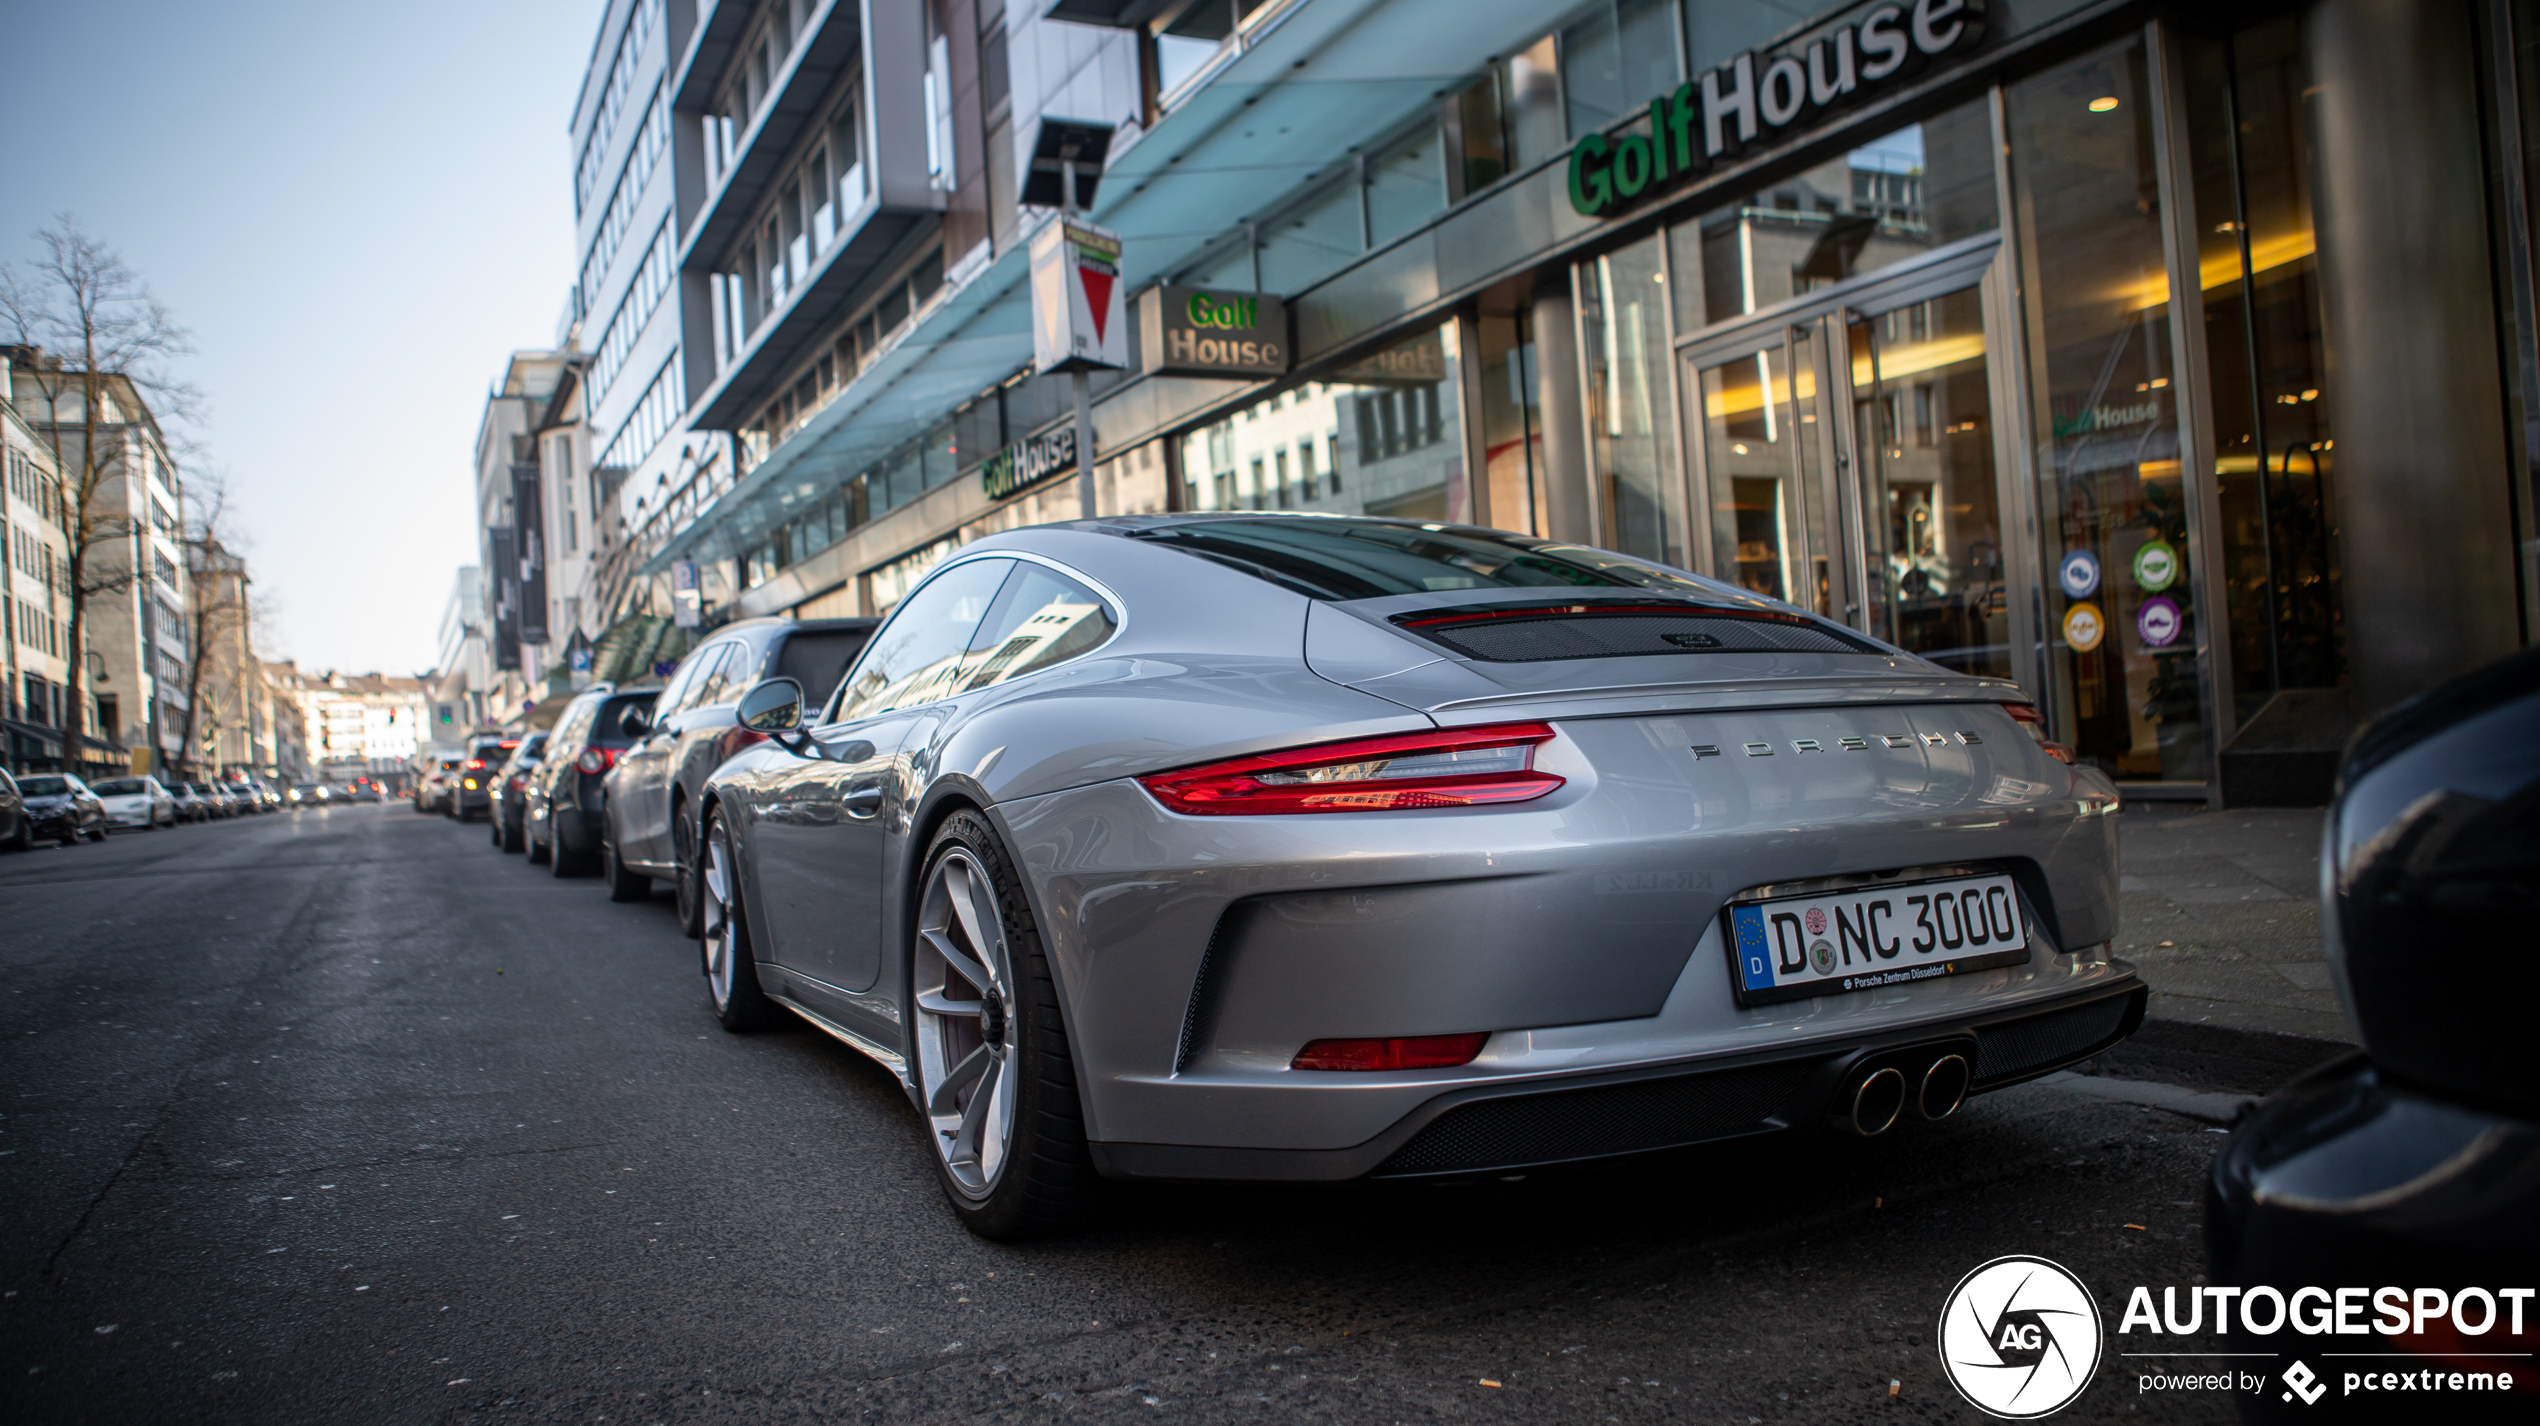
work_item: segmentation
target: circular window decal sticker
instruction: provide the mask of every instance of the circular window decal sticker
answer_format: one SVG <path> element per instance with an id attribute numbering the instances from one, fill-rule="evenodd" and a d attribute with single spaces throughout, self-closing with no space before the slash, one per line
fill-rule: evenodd
<path id="1" fill-rule="evenodd" d="M 1939 1350 L 1944 1373 L 1963 1397 L 1980 1410 L 2003 1419 L 2024 1420 L 2050 1415 L 2076 1400 L 2090 1383 L 2103 1351 L 2103 1328 L 2095 1302 L 2080 1280 L 2060 1265 L 2042 1258 L 2017 1255 L 1993 1259 L 1962 1278 L 1944 1303 L 1939 1330 Z"/>
<path id="2" fill-rule="evenodd" d="M 2183 615 L 2179 606 L 2168 597 L 2155 597 L 2142 604 L 2137 615 L 2137 632 L 2146 648 L 2164 648 L 2176 641 L 2183 630 Z"/>
<path id="3" fill-rule="evenodd" d="M 2101 575 L 2099 560 L 2090 550 L 2075 550 L 2065 556 L 2059 567 L 2059 581 L 2068 598 L 2083 599 L 2094 593 L 2099 586 Z"/>
<path id="4" fill-rule="evenodd" d="M 2104 638 L 2105 624 L 2099 610 L 2092 604 L 2078 603 L 2069 607 L 2063 621 L 2063 635 L 2068 645 L 2076 651 L 2085 653 L 2095 650 Z"/>
<path id="5" fill-rule="evenodd" d="M 2166 542 L 2155 539 L 2144 544 L 2135 553 L 2132 566 L 2135 583 L 2144 590 L 2157 593 L 2170 587 L 2178 576 L 2178 559 L 2175 549 Z"/>

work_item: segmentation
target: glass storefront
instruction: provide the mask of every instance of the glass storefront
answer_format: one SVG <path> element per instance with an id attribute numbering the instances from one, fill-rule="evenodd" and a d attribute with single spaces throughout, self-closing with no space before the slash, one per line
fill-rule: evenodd
<path id="1" fill-rule="evenodd" d="M 1225 415 L 1178 438 L 1183 487 L 1178 508 L 1190 510 L 1296 510 L 1442 521 L 1465 519 L 1460 398 L 1451 325 L 1414 335 L 1364 359 Z"/>

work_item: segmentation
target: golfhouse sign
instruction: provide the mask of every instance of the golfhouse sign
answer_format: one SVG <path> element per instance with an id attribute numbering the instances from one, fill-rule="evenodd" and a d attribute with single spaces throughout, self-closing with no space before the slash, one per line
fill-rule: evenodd
<path id="1" fill-rule="evenodd" d="M 1824 111 L 1863 100 L 1909 75 L 1926 59 L 1975 45 L 1983 33 L 1983 0 L 1912 0 L 1876 5 L 1856 23 L 1835 28 L 1775 56 L 1748 52 L 1648 103 L 1648 135 L 1587 134 L 1572 149 L 1568 175 L 1569 198 L 1579 215 L 1596 218 L 1708 169 L 1716 160 L 1794 131 Z"/>

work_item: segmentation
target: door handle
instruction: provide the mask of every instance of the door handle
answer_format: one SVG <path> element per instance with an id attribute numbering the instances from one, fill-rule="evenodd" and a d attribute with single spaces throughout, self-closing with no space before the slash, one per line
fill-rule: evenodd
<path id="1" fill-rule="evenodd" d="M 881 811 L 885 798 L 884 790 L 879 784 L 858 787 L 850 790 L 843 800 L 846 813 L 851 819 L 866 820 L 875 817 Z"/>

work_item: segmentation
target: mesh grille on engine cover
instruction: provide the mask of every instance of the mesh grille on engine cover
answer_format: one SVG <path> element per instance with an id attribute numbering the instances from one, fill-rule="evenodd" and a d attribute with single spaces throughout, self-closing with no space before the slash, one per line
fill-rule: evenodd
<path id="1" fill-rule="evenodd" d="M 2125 996 L 2117 996 L 2090 1004 L 2006 1024 L 1979 1028 L 1974 1079 L 1979 1085 L 2059 1061 L 2079 1057 L 2117 1035 L 2131 1003 Z"/>
<path id="2" fill-rule="evenodd" d="M 1480 661 L 1512 662 L 1701 653 L 1800 652 L 1842 654 L 1877 652 L 1872 646 L 1812 625 L 1776 620 L 1698 615 L 1558 615 L 1530 619 L 1518 618 L 1423 630 L 1426 635 Z"/>
<path id="3" fill-rule="evenodd" d="M 1374 1171 L 1375 1176 L 1425 1174 L 1529 1165 L 1672 1147 L 1780 1127 L 1769 1118 L 1801 1087 L 1814 1064 L 1786 1062 L 1747 1068 L 1481 1101 L 1454 1108 L 1424 1128 Z"/>

